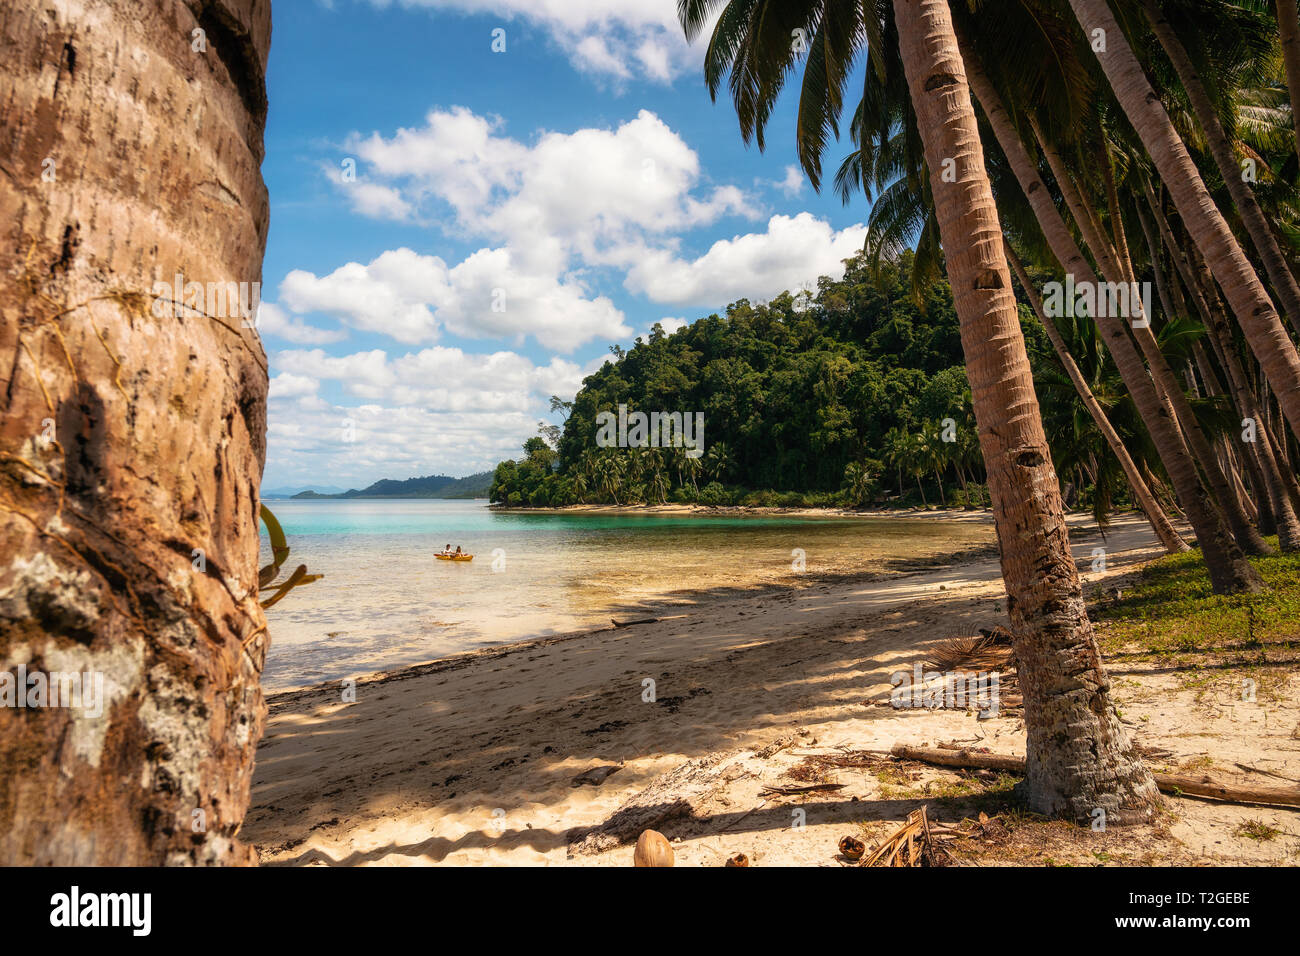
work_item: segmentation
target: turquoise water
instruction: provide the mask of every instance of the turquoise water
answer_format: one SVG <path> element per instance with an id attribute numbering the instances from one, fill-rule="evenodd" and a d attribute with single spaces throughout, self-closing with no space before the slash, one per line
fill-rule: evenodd
<path id="1" fill-rule="evenodd" d="M 290 548 L 289 569 L 301 563 L 325 579 L 296 590 L 267 612 L 272 641 L 263 682 L 272 690 L 360 675 L 432 659 L 468 649 L 607 625 L 611 616 L 631 616 L 648 601 L 693 599 L 697 592 L 803 580 L 794 567 L 797 548 L 809 573 L 883 570 L 895 559 L 948 554 L 993 538 L 987 525 L 938 519 L 763 517 L 509 513 L 491 511 L 484 500 L 268 500 L 285 531 Z M 475 555 L 473 562 L 436 561 L 432 555 L 448 543 Z"/>

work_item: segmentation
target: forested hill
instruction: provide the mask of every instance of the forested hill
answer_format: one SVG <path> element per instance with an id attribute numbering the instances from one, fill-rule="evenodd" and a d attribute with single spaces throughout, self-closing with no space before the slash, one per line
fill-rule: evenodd
<path id="1" fill-rule="evenodd" d="M 458 478 L 441 475 L 418 477 L 402 480 L 382 479 L 363 489 L 354 489 L 338 494 L 321 494 L 311 491 L 304 491 L 292 497 L 299 498 L 346 498 L 369 497 L 434 498 L 469 498 L 486 496 L 492 475 L 491 471 Z"/>
<path id="2" fill-rule="evenodd" d="M 579 502 L 700 501 L 707 503 L 862 503 L 904 493 L 936 502 L 950 488 L 983 481 L 956 317 L 947 283 L 937 281 L 918 304 L 910 286 L 910 253 L 877 277 L 870 276 L 861 258 L 849 262 L 843 281 L 821 280 L 816 294 L 798 299 L 786 293 L 763 306 L 743 300 L 666 336 L 659 328 L 586 378 L 568 412 L 562 433 L 528 440 L 524 459 L 498 465 L 492 500 L 520 506 Z M 704 455 L 695 461 L 674 448 L 601 448 L 597 441 L 600 412 L 617 412 L 620 403 L 633 410 L 704 414 Z M 1032 360 L 1050 378 L 1057 374 L 1043 330 L 1021 309 Z M 939 435 L 944 418 L 957 424 L 956 441 L 943 442 Z M 1073 395 L 1066 391 L 1060 413 L 1071 419 Z"/>

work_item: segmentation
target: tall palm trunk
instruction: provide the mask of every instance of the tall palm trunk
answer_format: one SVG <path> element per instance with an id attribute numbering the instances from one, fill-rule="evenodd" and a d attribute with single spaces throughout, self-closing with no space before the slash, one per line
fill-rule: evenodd
<path id="1" fill-rule="evenodd" d="M 1069 0 L 1084 33 L 1090 37 L 1099 29 L 1105 38 L 1104 49 L 1095 53 L 1127 118 L 1144 143 L 1183 220 L 1184 225 L 1212 270 L 1243 330 L 1293 431 L 1300 437 L 1300 356 L 1288 335 L 1269 296 L 1215 204 L 1188 153 L 1105 0 Z"/>
<path id="2" fill-rule="evenodd" d="M 1186 395 L 1158 345 L 1152 327 L 1153 317 L 1146 314 L 1139 300 L 1132 318 L 1141 320 L 1130 323 L 1130 329 L 1144 356 L 1159 393 L 1179 424 L 1188 446 L 1200 466 L 1211 491 L 1222 510 L 1237 543 L 1248 554 L 1268 554 L 1272 551 L 1253 522 L 1232 478 L 1226 473 L 1204 433 Z M 1088 243 L 1097 253 L 1097 260 L 1108 282 L 1137 288 L 1135 275 L 1127 255 L 1126 243 L 1122 244 L 1123 254 L 1109 244 L 1108 239 L 1089 224 L 1083 227 Z M 1123 236 L 1121 215 L 1110 155 L 1108 150 L 1102 166 L 1109 211 L 1117 234 Z M 1087 206 L 1074 187 L 1053 146 L 1049 142 L 1047 149 L 1049 160 L 1068 200 L 1079 206 Z"/>
<path id="3" fill-rule="evenodd" d="M 1239 362 L 1226 317 L 1213 301 L 1207 301 L 1207 294 L 1214 295 L 1212 279 L 1196 273 L 1175 241 L 1169 225 L 1150 188 L 1144 190 L 1156 227 L 1149 226 L 1145 213 L 1138 209 L 1144 230 L 1157 229 L 1206 329 L 1211 345 L 1216 351 L 1238 408 L 1244 416 L 1257 423 L 1255 445 L 1244 450 L 1244 456 L 1258 471 L 1278 535 L 1280 548 L 1285 551 L 1300 550 L 1300 523 L 1289 497 L 1268 431 L 1263 425 L 1263 417 L 1244 370 Z M 1148 241 L 1154 244 L 1155 236 L 1148 233 Z M 1206 374 L 1207 385 L 1213 384 Z"/>
<path id="4" fill-rule="evenodd" d="M 1016 273 L 1033 309 L 1050 340 L 1078 395 L 1121 466 L 1136 500 L 1159 539 L 1169 553 L 1179 553 L 1189 550 L 1189 546 L 1180 536 L 1142 478 L 1131 456 L 1095 397 L 1073 358 L 1053 319 L 1044 312 L 1042 302 L 1023 265 L 1010 246 L 1004 241 L 1005 254 Z"/>
<path id="5" fill-rule="evenodd" d="M 1300 287 L 1285 260 L 1252 189 L 1245 180 L 1212 102 L 1188 54 L 1155 0 L 1144 0 L 1144 6 L 1155 36 L 1170 59 L 1188 96 L 1199 123 L 1206 136 L 1210 151 L 1250 238 L 1282 303 L 1283 309 L 1293 329 L 1300 333 Z"/>
<path id="6" fill-rule="evenodd" d="M 1182 507 L 1198 539 L 1216 593 L 1230 593 L 1259 589 L 1260 579 L 1225 526 L 1221 513 L 1207 496 L 1174 421 L 1158 397 L 1155 386 L 1122 323 L 1112 316 L 1098 316 L 1095 321 L 1163 462 Z M 1097 279 L 1062 217 L 1015 127 L 988 79 L 979 70 L 971 70 L 970 78 L 997 140 L 1031 206 L 1052 251 L 1066 273 L 1075 275 L 1076 281 L 1097 284 Z"/>
<path id="7" fill-rule="evenodd" d="M 1146 320 L 1144 324 L 1130 321 L 1128 327 L 1145 357 L 1162 408 L 1180 428 L 1178 442 L 1200 465 L 1216 503 L 1240 549 L 1248 553 L 1267 554 L 1270 549 L 1251 521 L 1203 433 L 1192 409 L 1159 347 L 1149 326 L 1150 320 L 1138 305 L 1138 312 Z M 1132 282 L 1131 270 L 1125 269 L 1112 245 L 1088 214 L 1089 206 L 1075 186 L 1054 144 L 1042 134 L 1036 123 L 1034 127 L 1062 194 L 1078 222 L 1088 244 L 1094 251 L 1107 281 L 1118 285 Z M 1125 325 L 1112 316 L 1105 320 L 1128 342 Z M 1118 337 L 1107 341 L 1118 344 Z M 1118 216 L 1117 200 L 1114 214 Z"/>
<path id="8" fill-rule="evenodd" d="M 1149 820 L 1159 799 L 1152 778 L 1130 744 L 1109 697 L 1109 687 L 1083 601 L 1077 569 L 1071 553 L 1059 487 L 1042 426 L 976 122 L 946 0 L 893 0 L 902 59 L 931 176 L 931 187 L 957 313 L 1001 549 L 1001 561 L 1026 708 L 1028 796 L 1033 810 L 1085 821 L 1099 807 L 1113 823 Z M 957 181 L 944 182 L 944 160 L 953 162 Z"/>
<path id="9" fill-rule="evenodd" d="M 265 112 L 264 73 L 270 38 L 270 4 L 248 0 L 50 0 L 6 5 L 0 13 L 0 84 L 6 104 L 0 122 L 0 219 L 6 231 L 0 266 L 0 671 L 82 676 L 83 693 L 70 707 L 0 708 L 0 864 L 78 865 L 252 863 L 255 852 L 237 842 L 265 711 L 259 677 L 266 646 L 265 620 L 257 599 L 259 484 L 264 461 L 267 371 L 262 345 L 237 308 L 176 308 L 153 284 L 259 282 L 269 209 L 260 170 Z"/>
<path id="10" fill-rule="evenodd" d="M 1296 0 L 1276 0 L 1276 7 L 1279 24 L 1282 51 L 1293 118 L 1293 132 L 1298 156 L 1300 154 L 1300 122 L 1296 122 L 1295 118 L 1300 117 L 1300 21 Z"/>

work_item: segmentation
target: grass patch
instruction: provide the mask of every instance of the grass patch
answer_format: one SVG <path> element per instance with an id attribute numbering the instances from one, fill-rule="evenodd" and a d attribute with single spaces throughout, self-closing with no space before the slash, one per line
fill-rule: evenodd
<path id="1" fill-rule="evenodd" d="M 1164 556 L 1144 568 L 1118 601 L 1102 600 L 1089 610 L 1097 625 L 1103 650 L 1110 653 L 1135 644 L 1157 655 L 1232 651 L 1247 652 L 1277 645 L 1300 647 L 1300 554 L 1278 554 L 1250 559 L 1265 581 L 1266 591 L 1252 595 L 1214 595 L 1199 549 L 1181 554 Z"/>
<path id="2" fill-rule="evenodd" d="M 1238 836 L 1255 840 L 1259 842 L 1269 842 L 1281 835 L 1283 832 L 1257 819 L 1247 821 L 1238 826 L 1234 832 Z"/>

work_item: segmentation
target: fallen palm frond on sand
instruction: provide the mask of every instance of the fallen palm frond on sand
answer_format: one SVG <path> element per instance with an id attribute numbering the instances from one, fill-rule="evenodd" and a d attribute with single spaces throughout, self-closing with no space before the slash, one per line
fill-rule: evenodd
<path id="1" fill-rule="evenodd" d="M 862 859 L 858 865 L 868 867 L 925 867 L 947 866 L 952 864 L 951 856 L 942 844 L 945 838 L 938 834 L 931 828 L 925 806 L 910 813 L 905 823 Z"/>

